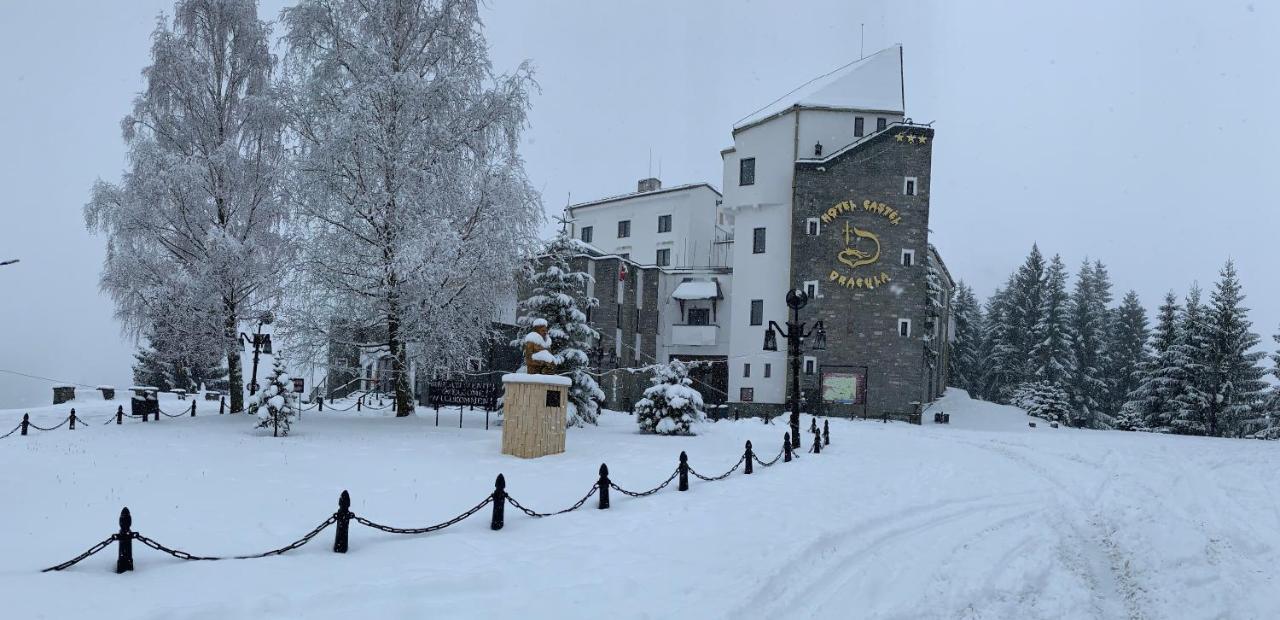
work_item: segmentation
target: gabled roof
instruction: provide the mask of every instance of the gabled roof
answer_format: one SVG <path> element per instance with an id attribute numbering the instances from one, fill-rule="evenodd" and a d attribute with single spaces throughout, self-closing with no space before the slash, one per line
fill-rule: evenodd
<path id="1" fill-rule="evenodd" d="M 733 130 L 737 131 L 784 113 L 794 108 L 811 108 L 871 110 L 904 114 L 905 110 L 902 76 L 902 45 L 894 45 L 807 82 L 766 106 L 735 123 Z"/>
<path id="2" fill-rule="evenodd" d="M 703 182 L 675 186 L 644 192 L 635 192 L 574 204 L 567 207 L 571 211 L 579 208 L 593 206 L 617 201 L 683 191 L 691 190 L 704 187 L 712 192 L 718 197 L 722 196 L 721 192 L 708 183 Z"/>

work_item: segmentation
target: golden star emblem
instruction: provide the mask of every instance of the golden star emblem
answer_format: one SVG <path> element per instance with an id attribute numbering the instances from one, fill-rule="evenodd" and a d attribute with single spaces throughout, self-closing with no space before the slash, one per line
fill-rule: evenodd
<path id="1" fill-rule="evenodd" d="M 916 140 L 916 136 L 914 135 L 907 135 L 907 139 L 908 143 L 913 144 L 915 144 Z"/>
<path id="2" fill-rule="evenodd" d="M 895 135 L 895 137 L 896 141 L 901 142 L 904 140 L 904 134 L 900 133 Z"/>
<path id="3" fill-rule="evenodd" d="M 921 136 L 917 136 L 917 139 L 920 144 L 925 144 L 927 141 L 927 136 L 923 135 L 919 135 Z"/>

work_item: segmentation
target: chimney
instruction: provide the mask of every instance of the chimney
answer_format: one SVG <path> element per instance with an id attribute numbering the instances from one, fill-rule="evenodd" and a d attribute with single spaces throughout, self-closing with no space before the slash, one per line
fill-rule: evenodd
<path id="1" fill-rule="evenodd" d="M 638 183 L 637 193 L 642 193 L 655 191 L 661 189 L 661 181 L 657 178 L 650 177 L 650 178 L 641 179 Z"/>

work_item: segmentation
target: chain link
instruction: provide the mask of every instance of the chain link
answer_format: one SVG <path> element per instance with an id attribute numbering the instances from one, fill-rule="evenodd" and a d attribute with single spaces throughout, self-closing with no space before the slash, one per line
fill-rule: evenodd
<path id="1" fill-rule="evenodd" d="M 118 539 L 119 534 L 114 534 L 94 545 L 84 552 L 72 559 L 52 567 L 42 569 L 41 572 L 60 571 L 70 567 L 91 556 L 99 552 L 107 546 Z"/>
<path id="2" fill-rule="evenodd" d="M 449 520 L 435 525 L 419 528 L 397 528 L 377 523 L 352 513 L 351 518 L 362 525 L 388 533 L 399 534 L 422 534 L 441 530 L 467 519 L 492 502 L 492 495 L 489 495 L 477 505 Z"/>
<path id="3" fill-rule="evenodd" d="M 654 494 L 669 485 L 679 474 L 679 468 L 677 468 L 668 479 L 655 488 L 642 492 L 637 492 L 629 491 L 620 487 L 611 481 L 609 487 L 631 497 L 643 497 Z"/>
<path id="4" fill-rule="evenodd" d="M 139 533 L 134 532 L 133 537 L 144 545 L 182 560 L 203 561 L 211 561 L 231 559 L 255 559 L 279 555 L 300 547 L 306 544 L 328 527 L 336 522 L 337 518 L 336 513 L 329 517 L 315 528 L 299 539 L 285 546 L 258 554 L 231 556 L 196 556 L 187 552 L 170 548 Z"/>
<path id="5" fill-rule="evenodd" d="M 12 430 L 2 436 L 0 436 L 0 439 L 6 438 L 18 431 L 21 427 L 21 423 L 17 424 Z"/>
<path id="6" fill-rule="evenodd" d="M 568 508 L 559 511 L 547 513 L 539 513 L 528 508 L 522 505 L 510 495 L 506 496 L 507 501 L 513 506 L 527 515 L 531 517 L 535 517 L 539 518 L 563 514 L 571 512 L 580 508 L 592 497 L 598 492 L 599 486 L 597 482 L 584 497 Z"/>
<path id="7" fill-rule="evenodd" d="M 771 460 L 767 462 L 761 460 L 758 456 L 753 453 L 753 458 L 756 463 L 763 467 L 767 467 L 771 466 L 775 464 L 782 458 L 785 447 L 784 449 L 780 449 L 780 453 Z"/>
<path id="8" fill-rule="evenodd" d="M 69 416 L 68 418 L 63 420 L 60 424 L 49 428 L 40 427 L 34 423 L 29 423 L 29 427 L 42 431 L 51 431 L 56 430 L 67 424 L 70 420 Z"/>
<path id="9" fill-rule="evenodd" d="M 691 467 L 689 468 L 689 472 L 699 479 L 706 481 L 718 481 L 726 478 L 742 466 L 746 458 L 746 454 L 744 453 L 737 463 L 729 470 L 722 475 L 711 477 L 705 476 L 699 473 Z"/>

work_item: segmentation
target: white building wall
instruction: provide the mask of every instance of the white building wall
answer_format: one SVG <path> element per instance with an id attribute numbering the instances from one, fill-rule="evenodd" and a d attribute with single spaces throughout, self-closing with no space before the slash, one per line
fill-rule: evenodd
<path id="1" fill-rule="evenodd" d="M 644 265 L 655 265 L 657 249 L 670 249 L 672 267 L 699 265 L 709 262 L 710 246 L 715 237 L 718 193 L 707 185 L 692 185 L 683 188 L 633 194 L 626 197 L 597 204 L 588 203 L 570 207 L 574 236 L 581 240 L 583 228 L 592 227 L 591 245 L 608 254 L 628 254 L 631 260 Z M 658 220 L 661 215 L 672 215 L 671 232 L 658 233 Z M 631 221 L 630 237 L 617 237 L 618 221 Z"/>
<path id="2" fill-rule="evenodd" d="M 672 355 L 696 355 L 729 356 L 729 341 L 730 327 L 733 323 L 731 306 L 733 281 L 732 274 L 719 270 L 681 270 L 661 273 L 658 287 L 659 331 L 657 360 L 666 363 Z M 714 331 L 714 336 L 709 344 L 693 345 L 679 344 L 678 328 L 687 324 L 687 311 L 694 308 L 713 309 L 710 331 Z M 691 300 L 684 303 L 685 312 L 682 317 L 680 302 L 670 296 L 685 278 L 696 280 L 717 280 L 723 297 L 714 304 L 709 300 Z"/>

